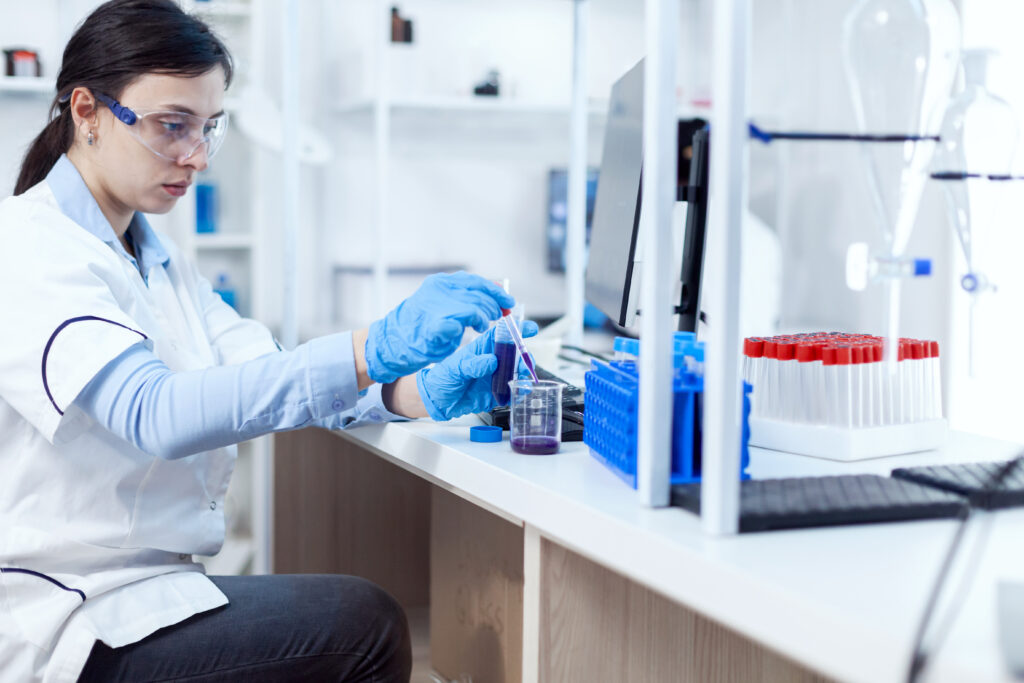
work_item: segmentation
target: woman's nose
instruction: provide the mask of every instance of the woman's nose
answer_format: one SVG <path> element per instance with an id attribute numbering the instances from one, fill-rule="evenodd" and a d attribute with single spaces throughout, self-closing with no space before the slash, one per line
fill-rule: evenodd
<path id="1" fill-rule="evenodd" d="M 189 166 L 195 169 L 196 172 L 202 172 L 209 166 L 209 160 L 207 150 L 207 146 L 205 142 L 200 142 L 192 151 L 190 154 L 179 161 L 179 165 Z"/>

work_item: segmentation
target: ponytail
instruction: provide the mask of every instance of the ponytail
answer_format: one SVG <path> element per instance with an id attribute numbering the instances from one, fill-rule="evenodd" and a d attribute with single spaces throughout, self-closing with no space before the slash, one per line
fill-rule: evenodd
<path id="1" fill-rule="evenodd" d="M 59 107 L 59 113 L 53 117 L 31 144 L 24 158 L 14 191 L 14 195 L 20 195 L 44 179 L 59 159 L 70 147 L 73 137 L 73 124 L 70 108 L 66 103 L 59 106 L 55 101 L 54 107 Z"/>

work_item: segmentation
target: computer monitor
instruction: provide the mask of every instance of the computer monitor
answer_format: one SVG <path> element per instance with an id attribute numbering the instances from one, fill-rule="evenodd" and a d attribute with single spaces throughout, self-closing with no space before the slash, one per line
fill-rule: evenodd
<path id="1" fill-rule="evenodd" d="M 688 203 L 684 242 L 681 275 L 681 289 L 678 327 L 680 331 L 697 332 L 698 323 L 705 319 L 700 307 L 703 263 L 704 259 L 709 175 L 708 161 L 709 149 L 709 131 L 705 125 L 699 130 L 693 131 L 687 184 L 680 197 Z"/>
<path id="2" fill-rule="evenodd" d="M 595 202 L 586 275 L 586 298 L 619 326 L 628 327 L 635 323 L 641 264 L 637 256 L 637 242 L 642 203 L 641 183 L 643 160 L 643 118 L 644 76 L 642 60 L 614 83 L 611 91 L 599 179 Z M 695 331 L 700 317 L 700 285 L 704 254 L 708 169 L 708 139 L 705 120 L 697 118 L 680 120 L 678 131 L 677 197 L 688 203 L 682 262 L 679 330 Z"/>
<path id="3" fill-rule="evenodd" d="M 643 147 L 643 98 L 644 70 L 643 59 L 614 84 L 611 91 L 594 212 L 586 274 L 585 296 L 587 300 L 621 326 L 632 325 L 635 318 L 638 287 L 632 286 L 634 274 L 634 260 L 640 215 L 640 200 Z"/>

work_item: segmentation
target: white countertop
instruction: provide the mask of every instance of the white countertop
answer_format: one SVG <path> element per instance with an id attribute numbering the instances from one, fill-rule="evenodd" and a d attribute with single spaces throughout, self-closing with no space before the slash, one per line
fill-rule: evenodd
<path id="1" fill-rule="evenodd" d="M 470 443 L 468 427 L 479 422 L 470 416 L 449 423 L 418 421 L 364 427 L 341 434 L 373 448 L 388 460 L 513 521 L 534 525 L 542 534 L 809 667 L 840 680 L 878 682 L 904 680 L 915 631 L 928 594 L 955 529 L 954 521 L 925 521 L 768 532 L 720 538 L 705 536 L 696 516 L 677 508 L 651 509 L 639 505 L 634 491 L 589 455 L 583 443 L 564 443 L 559 455 L 525 456 L 511 452 L 507 434 L 501 444 Z M 995 520 L 974 583 L 941 651 L 922 677 L 926 681 L 971 681 L 1010 680 L 999 649 L 995 604 L 996 582 L 1001 579 L 1024 581 L 1024 507 L 988 516 Z M 844 464 L 752 448 L 750 472 L 754 478 L 864 472 L 886 474 L 896 466 L 1009 459 L 1020 449 L 1018 445 L 952 432 L 949 444 L 939 451 Z M 973 548 L 971 535 L 962 550 Z M 957 585 L 955 573 L 946 590 Z"/>

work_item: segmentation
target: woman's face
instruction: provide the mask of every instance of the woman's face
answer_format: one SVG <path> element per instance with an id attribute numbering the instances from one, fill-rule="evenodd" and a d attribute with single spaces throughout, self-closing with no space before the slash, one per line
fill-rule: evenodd
<path id="1" fill-rule="evenodd" d="M 194 180 L 195 173 L 203 170 L 209 165 L 205 145 L 201 145 L 189 159 L 172 160 L 158 156 L 133 135 L 130 127 L 117 119 L 105 104 L 96 102 L 98 115 L 95 144 L 85 154 L 96 167 L 98 178 L 111 203 L 126 210 L 160 214 L 170 211 Z M 218 66 L 201 76 L 187 77 L 159 74 L 146 74 L 133 81 L 116 99 L 123 106 L 139 114 L 152 111 L 177 111 L 209 119 L 221 114 L 225 85 L 224 71 Z"/>

